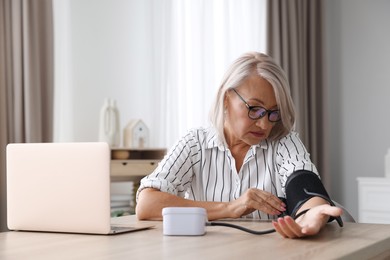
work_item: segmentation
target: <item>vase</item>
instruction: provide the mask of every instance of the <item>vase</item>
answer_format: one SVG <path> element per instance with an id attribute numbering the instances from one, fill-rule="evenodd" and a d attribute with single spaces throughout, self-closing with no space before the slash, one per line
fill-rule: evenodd
<path id="1" fill-rule="evenodd" d="M 112 99 L 106 98 L 100 112 L 100 118 L 99 137 L 99 141 L 103 142 L 107 142 L 111 147 L 119 147 L 120 143 L 120 124 L 119 111 L 116 104 L 116 100 Z"/>

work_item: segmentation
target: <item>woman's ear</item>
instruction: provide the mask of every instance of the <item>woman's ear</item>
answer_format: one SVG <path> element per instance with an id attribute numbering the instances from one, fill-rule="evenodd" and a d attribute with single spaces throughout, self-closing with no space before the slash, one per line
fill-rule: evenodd
<path id="1" fill-rule="evenodd" d="M 229 101 L 229 97 L 227 96 L 229 96 L 229 92 L 227 91 L 226 90 L 223 103 L 224 111 L 226 111 L 228 106 Z"/>
<path id="2" fill-rule="evenodd" d="M 227 95 L 228 97 L 227 91 L 224 96 L 223 103 L 223 114 L 224 118 L 226 117 L 227 113 L 228 101 L 228 99 Z"/>

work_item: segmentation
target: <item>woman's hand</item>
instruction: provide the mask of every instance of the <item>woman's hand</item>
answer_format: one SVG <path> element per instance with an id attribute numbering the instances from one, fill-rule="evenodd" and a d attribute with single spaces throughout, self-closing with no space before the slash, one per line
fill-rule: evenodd
<path id="1" fill-rule="evenodd" d="M 277 219 L 277 221 L 273 221 L 273 225 L 276 231 L 281 235 L 286 238 L 298 238 L 317 234 L 321 229 L 327 222 L 330 216 L 336 217 L 342 215 L 342 209 L 337 207 L 331 206 L 327 204 L 322 204 L 324 205 L 319 205 L 312 208 L 304 214 L 295 220 L 289 216 L 282 217 Z"/>
<path id="2" fill-rule="evenodd" d="M 286 205 L 278 198 L 272 194 L 268 192 L 254 188 L 249 189 L 240 197 L 237 200 L 229 202 L 228 207 L 232 215 L 231 218 L 238 218 L 244 215 L 251 213 L 256 210 L 259 210 L 265 213 L 272 215 L 278 215 L 286 210 Z"/>

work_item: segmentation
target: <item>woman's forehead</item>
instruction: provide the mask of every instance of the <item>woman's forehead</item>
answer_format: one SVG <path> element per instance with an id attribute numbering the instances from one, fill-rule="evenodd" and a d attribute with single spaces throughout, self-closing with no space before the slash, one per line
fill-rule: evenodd
<path id="1" fill-rule="evenodd" d="M 241 94 L 249 101 L 255 101 L 263 104 L 272 107 L 277 105 L 274 90 L 271 84 L 265 79 L 259 76 L 255 75 L 256 76 L 250 76 L 245 79 L 240 86 L 236 88 L 239 92 Z"/>

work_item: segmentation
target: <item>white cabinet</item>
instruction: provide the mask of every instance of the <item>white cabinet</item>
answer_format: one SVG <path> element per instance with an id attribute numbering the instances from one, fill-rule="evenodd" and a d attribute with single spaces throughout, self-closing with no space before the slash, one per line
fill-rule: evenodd
<path id="1" fill-rule="evenodd" d="M 390 224 L 390 178 L 357 177 L 358 184 L 359 216 L 359 223 L 377 223 Z"/>

